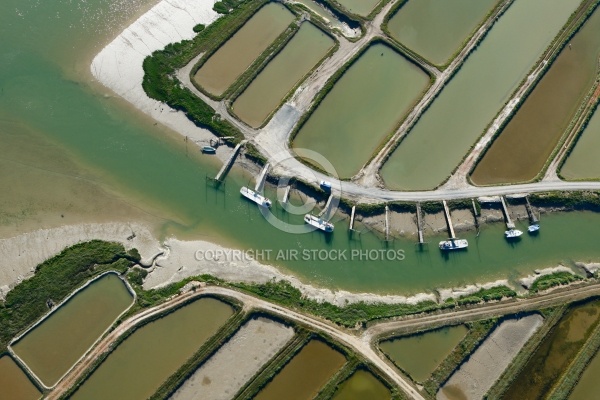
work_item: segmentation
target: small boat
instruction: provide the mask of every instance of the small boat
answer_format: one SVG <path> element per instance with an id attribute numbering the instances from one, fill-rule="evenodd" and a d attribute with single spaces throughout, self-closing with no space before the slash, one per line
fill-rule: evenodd
<path id="1" fill-rule="evenodd" d="M 439 244 L 439 246 L 440 250 L 447 251 L 459 250 L 466 249 L 468 246 L 468 241 L 465 239 L 459 239 L 451 238 L 443 242 L 442 240 Z"/>
<path id="2" fill-rule="evenodd" d="M 257 204 L 262 207 L 270 208 L 272 204 L 270 200 L 267 198 L 246 187 L 242 187 L 240 190 L 241 195 Z"/>
<path id="3" fill-rule="evenodd" d="M 203 146 L 201 151 L 205 154 L 215 154 L 216 152 L 216 148 L 212 146 Z"/>
<path id="4" fill-rule="evenodd" d="M 331 191 L 332 187 L 332 186 L 331 182 L 326 181 L 322 180 L 319 184 L 320 186 L 323 190 L 328 192 Z"/>
<path id="5" fill-rule="evenodd" d="M 538 224 L 533 224 L 528 227 L 528 231 L 531 235 L 532 234 L 539 232 L 540 228 L 540 225 Z"/>
<path id="6" fill-rule="evenodd" d="M 311 214 L 306 214 L 304 218 L 304 221 L 308 224 L 318 229 L 327 233 L 331 233 L 334 229 L 334 225 L 318 217 Z"/>
<path id="7" fill-rule="evenodd" d="M 514 239 L 520 237 L 523 233 L 523 232 L 517 229 L 511 229 L 506 231 L 505 232 L 505 238 L 510 239 Z"/>

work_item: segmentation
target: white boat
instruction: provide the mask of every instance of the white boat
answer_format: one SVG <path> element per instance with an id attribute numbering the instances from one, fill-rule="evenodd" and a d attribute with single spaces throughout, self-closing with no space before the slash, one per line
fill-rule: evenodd
<path id="1" fill-rule="evenodd" d="M 241 195 L 257 204 L 262 207 L 270 208 L 272 204 L 270 200 L 267 198 L 261 195 L 253 190 L 246 187 L 242 187 L 240 190 Z"/>
<path id="2" fill-rule="evenodd" d="M 316 228 L 325 232 L 329 233 L 333 232 L 334 228 L 334 225 L 318 217 L 311 214 L 306 214 L 304 218 L 304 221 L 308 224 Z"/>
<path id="3" fill-rule="evenodd" d="M 329 192 L 332 188 L 332 186 L 331 182 L 326 181 L 322 180 L 319 184 L 322 189 Z"/>
<path id="4" fill-rule="evenodd" d="M 520 237 L 523 233 L 523 232 L 517 229 L 511 229 L 506 231 L 505 232 L 505 237 L 508 239 L 512 239 Z"/>
<path id="5" fill-rule="evenodd" d="M 533 224 L 528 227 L 528 232 L 531 233 L 537 233 L 540 229 L 540 225 L 538 224 Z"/>
<path id="6" fill-rule="evenodd" d="M 442 240 L 439 244 L 439 246 L 440 250 L 447 251 L 466 249 L 468 246 L 468 241 L 465 239 L 459 239 L 451 238 L 443 242 Z"/>

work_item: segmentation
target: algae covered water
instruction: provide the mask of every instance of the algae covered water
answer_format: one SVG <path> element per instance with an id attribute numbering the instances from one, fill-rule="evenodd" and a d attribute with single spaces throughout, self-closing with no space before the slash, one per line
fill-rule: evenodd
<path id="1" fill-rule="evenodd" d="M 100 220 L 128 221 L 146 218 L 156 223 L 161 235 L 173 234 L 186 239 L 200 239 L 244 249 L 290 250 L 328 252 L 306 259 L 272 259 L 268 262 L 317 285 L 362 292 L 397 293 L 416 293 L 424 290 L 525 275 L 537 268 L 576 261 L 599 261 L 600 255 L 596 239 L 600 233 L 600 214 L 574 213 L 543 217 L 540 237 L 524 237 L 520 243 L 508 244 L 503 238 L 504 225 L 487 226 L 477 238 L 474 232 L 463 235 L 471 242 L 468 251 L 443 257 L 435 244 L 443 235 L 426 237 L 430 245 L 420 250 L 410 238 L 387 243 L 366 230 L 357 238 L 347 234 L 347 221 L 335 217 L 336 230 L 330 238 L 318 233 L 297 235 L 281 232 L 266 221 L 256 207 L 240 198 L 239 188 L 254 182 L 234 168 L 219 191 L 206 182 L 206 176 L 214 176 L 219 167 L 212 157 L 203 157 L 179 137 L 155 125 L 104 89 L 94 84 L 88 73 L 90 58 L 148 3 L 90 0 L 84 6 L 75 6 L 69 1 L 46 2 L 7 0 L 0 3 L 0 132 L 1 143 L 20 143 L 0 154 L 2 186 L 20 189 L 0 191 L 0 226 L 11 235 L 26 226 L 31 230 L 67 223 Z M 404 259 L 381 257 L 380 251 L 404 251 Z M 302 224 L 302 216 L 291 217 L 276 206 L 275 215 Z M 346 253 L 347 259 L 333 260 L 329 255 Z M 136 9 L 128 14 L 121 10 L 126 4 Z"/>

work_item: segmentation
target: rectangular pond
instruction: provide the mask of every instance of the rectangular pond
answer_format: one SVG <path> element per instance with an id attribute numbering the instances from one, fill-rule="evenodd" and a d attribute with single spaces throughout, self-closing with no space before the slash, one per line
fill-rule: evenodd
<path id="1" fill-rule="evenodd" d="M 596 353 L 596 354 L 585 369 L 569 397 L 569 400 L 588 400 L 597 397 L 600 386 L 598 379 L 600 375 L 600 353 Z"/>
<path id="2" fill-rule="evenodd" d="M 379 400 L 388 400 L 392 398 L 389 390 L 383 383 L 369 372 L 362 370 L 358 370 L 347 380 L 340 385 L 340 387 L 334 395 L 332 399 L 335 400 L 354 400 L 358 399 Z"/>
<path id="3" fill-rule="evenodd" d="M 53 386 L 87 351 L 114 322 L 119 316 L 133 304 L 133 297 L 124 283 L 117 275 L 110 273 L 98 279 L 73 296 L 32 330 L 11 346 L 16 354 L 46 386 Z"/>
<path id="4" fill-rule="evenodd" d="M 294 329 L 269 319 L 261 317 L 248 322 L 182 385 L 170 399 L 181 400 L 207 399 L 214 400 L 229 400 L 257 373 L 261 370 L 266 363 L 279 352 L 294 335 Z"/>
<path id="5" fill-rule="evenodd" d="M 161 384 L 181 367 L 209 338 L 213 336 L 234 313 L 233 307 L 223 302 L 212 298 L 202 298 L 141 327 L 119 345 L 80 387 L 71 398 L 75 399 L 96 400 L 114 399 L 143 400 L 148 398 L 159 388 Z"/>
<path id="6" fill-rule="evenodd" d="M 450 378 L 438 392 L 436 398 L 440 400 L 471 399 L 481 399 L 491 387 L 529 339 L 542 325 L 543 319 L 538 313 L 518 319 L 511 319 L 503 321 L 467 359 L 453 374 Z M 529 399 L 534 397 L 518 396 L 510 399 Z"/>
<path id="7" fill-rule="evenodd" d="M 273 379 L 255 398 L 257 400 L 278 400 L 282 399 L 291 400 L 304 400 L 313 398 L 319 391 L 344 364 L 347 360 L 343 355 L 320 340 L 311 340 Z"/>
<path id="8" fill-rule="evenodd" d="M 348 69 L 334 85 L 301 128 L 293 142 L 293 148 L 306 148 L 320 153 L 332 163 L 340 177 L 349 178 L 356 174 L 386 137 L 392 133 L 402 119 L 428 86 L 430 78 L 421 69 L 384 43 L 375 43 L 369 47 Z"/>
<path id="9" fill-rule="evenodd" d="M 570 180 L 585 179 L 596 179 L 600 178 L 600 157 L 598 157 L 598 150 L 600 147 L 600 109 L 596 109 L 588 125 L 581 135 L 571 153 L 562 167 L 560 172 L 563 177 Z"/>
<path id="10" fill-rule="evenodd" d="M 384 341 L 379 344 L 380 349 L 402 370 L 406 372 L 411 378 L 417 382 L 423 382 L 428 379 L 431 374 L 435 369 L 452 351 L 465 336 L 469 330 L 463 325 L 448 327 L 413 335 L 393 339 Z"/>
<path id="11" fill-rule="evenodd" d="M 550 68 L 478 164 L 471 177 L 475 184 L 486 185 L 523 182 L 532 180 L 539 174 L 575 115 L 585 97 L 598 76 L 600 49 L 600 11 L 596 10 L 581 29 L 561 52 Z"/>
<path id="12" fill-rule="evenodd" d="M 579 4 L 580 0 L 516 0 L 494 26 L 476 50 L 471 54 L 462 67 L 447 85 L 392 154 L 381 170 L 381 175 L 389 188 L 407 190 L 425 190 L 434 188 L 442 183 L 459 164 L 462 159 L 532 67 Z"/>
<path id="13" fill-rule="evenodd" d="M 397 10 L 388 22 L 387 27 L 391 35 L 397 40 L 436 65 L 444 65 L 454 53 L 458 51 L 467 38 L 471 36 L 499 0 L 409 0 Z"/>
<path id="14" fill-rule="evenodd" d="M 589 303 L 578 305 L 569 309 L 557 324 L 546 336 L 503 396 L 504 399 L 525 398 L 530 399 L 545 398 L 558 379 L 567 369 L 571 362 L 588 338 L 590 334 L 600 320 L 600 300 Z"/>
<path id="15" fill-rule="evenodd" d="M 235 101 L 232 106 L 234 113 L 245 122 L 256 129 L 263 124 L 272 112 L 276 110 L 286 96 L 319 62 L 335 44 L 333 39 L 311 23 L 304 22 L 298 31 L 276 57 L 272 59 L 269 63 Z"/>
<path id="16" fill-rule="evenodd" d="M 285 30 L 291 24 L 295 17 L 286 7 L 280 4 L 271 2 L 264 6 L 255 14 L 201 66 L 194 77 L 195 82 L 211 94 L 218 96 L 222 95 L 234 82 Z"/>
<path id="17" fill-rule="evenodd" d="M 11 357 L 7 356 L 2 356 L 0 359 L 0 399 L 21 400 L 33 400 L 41 398 L 41 393 Z"/>
<path id="18" fill-rule="evenodd" d="M 368 16 L 381 1 L 382 0 L 335 0 L 347 10 L 354 14 L 365 17 Z"/>

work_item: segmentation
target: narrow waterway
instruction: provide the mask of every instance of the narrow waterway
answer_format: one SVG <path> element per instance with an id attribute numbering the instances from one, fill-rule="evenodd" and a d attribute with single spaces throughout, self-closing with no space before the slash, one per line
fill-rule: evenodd
<path id="1" fill-rule="evenodd" d="M 406 190 L 431 189 L 441 184 L 459 164 L 462 159 L 532 67 L 580 3 L 580 0 L 516 0 L 491 29 L 489 33 L 408 134 L 383 167 L 381 174 L 389 188 Z"/>
<path id="2" fill-rule="evenodd" d="M 475 184 L 484 185 L 525 182 L 533 179 L 539 174 L 575 115 L 598 76 L 599 71 L 600 41 L 600 12 L 597 8 L 582 28 L 562 51 L 548 71 L 478 164 L 471 177 Z"/>
<path id="3" fill-rule="evenodd" d="M 445 64 L 475 30 L 492 8 L 499 0 L 409 0 L 399 8 L 389 21 L 387 26 L 389 31 L 394 38 L 409 48 L 437 65 Z"/>
<path id="4" fill-rule="evenodd" d="M 111 325 L 133 302 L 133 297 L 121 279 L 116 274 L 108 274 L 95 281 L 78 293 L 35 328 L 12 346 L 18 357 L 25 362 L 28 366 L 46 386 L 53 386 L 101 336 Z"/>

